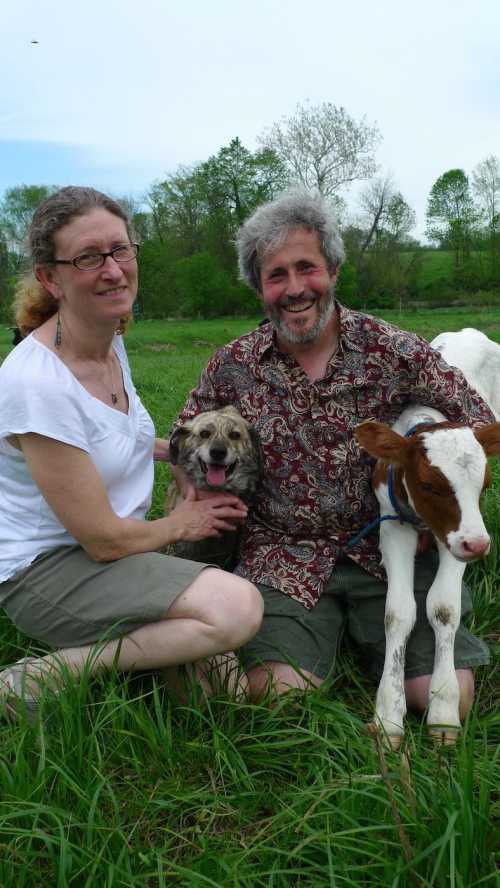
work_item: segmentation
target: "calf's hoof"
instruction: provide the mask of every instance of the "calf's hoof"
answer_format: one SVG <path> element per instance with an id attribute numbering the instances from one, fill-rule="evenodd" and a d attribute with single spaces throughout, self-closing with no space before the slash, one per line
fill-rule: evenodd
<path id="1" fill-rule="evenodd" d="M 377 737 L 380 737 L 385 748 L 390 751 L 398 751 L 401 745 L 403 738 L 403 734 L 389 734 L 380 726 L 379 726 L 374 722 L 369 722 L 367 726 L 368 733 L 372 736 L 375 741 Z"/>
<path id="2" fill-rule="evenodd" d="M 445 746 L 454 746 L 456 743 L 460 729 L 452 726 L 428 726 L 428 733 L 432 740 L 435 747 L 439 748 Z"/>

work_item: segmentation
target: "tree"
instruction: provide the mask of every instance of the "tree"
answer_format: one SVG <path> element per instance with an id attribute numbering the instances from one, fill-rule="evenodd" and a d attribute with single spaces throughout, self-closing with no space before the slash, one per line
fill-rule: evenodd
<path id="1" fill-rule="evenodd" d="M 200 165 L 197 172 L 199 189 L 206 205 L 206 248 L 218 256 L 225 270 L 234 278 L 236 277 L 236 256 L 234 246 L 234 241 L 238 228 L 259 204 L 272 198 L 285 187 L 286 177 L 283 165 L 272 150 L 266 149 L 253 153 L 246 149 L 238 138 L 234 138 L 229 145 L 222 148 L 216 154 Z"/>
<path id="2" fill-rule="evenodd" d="M 498 157 L 491 155 L 482 161 L 475 167 L 472 178 L 473 188 L 480 205 L 487 232 L 492 260 L 495 261 L 500 250 L 500 161 Z"/>
<path id="3" fill-rule="evenodd" d="M 473 184 L 473 189 L 477 196 L 480 202 L 485 215 L 488 226 L 495 224 L 499 225 L 500 209 L 500 161 L 498 157 L 490 155 L 478 164 L 474 169 L 472 178 Z"/>
<path id="4" fill-rule="evenodd" d="M 359 195 L 359 201 L 362 211 L 360 222 L 366 233 L 362 243 L 361 249 L 365 250 L 382 240 L 394 242 L 401 246 L 405 246 L 409 240 L 409 233 L 416 225 L 416 215 L 396 186 L 391 176 L 375 178 Z"/>
<path id="5" fill-rule="evenodd" d="M 261 135 L 259 142 L 266 148 L 274 151 L 288 172 L 290 180 L 310 189 L 317 189 L 324 197 L 339 198 L 339 192 L 353 181 L 368 178 L 376 171 L 374 151 L 382 139 L 377 124 L 368 124 L 364 117 L 358 122 L 342 107 L 325 102 L 318 105 L 297 105 L 295 113 L 289 117 L 284 117 Z"/>
<path id="6" fill-rule="evenodd" d="M 239 138 L 234 138 L 229 145 L 220 149 L 218 153 L 200 165 L 199 172 L 201 187 L 211 212 L 221 210 L 229 215 L 234 233 L 256 206 L 266 200 L 272 199 L 278 191 L 284 187 L 286 180 L 283 165 L 272 150 L 265 149 L 254 154 L 244 147 Z"/>
<path id="7" fill-rule="evenodd" d="M 51 187 L 40 185 L 22 185 L 7 189 L 0 204 L 0 228 L 9 248 L 22 258 L 26 251 L 26 236 L 34 212 L 38 205 L 44 200 L 55 190 L 55 186 Z"/>
<path id="8" fill-rule="evenodd" d="M 154 183 L 147 196 L 147 200 L 151 209 L 153 233 L 162 242 L 169 240 L 176 244 L 179 256 L 190 255 L 199 251 L 202 247 L 202 226 L 206 211 L 206 203 L 199 183 L 199 165 L 191 167 L 180 166 L 162 182 Z"/>
<path id="9" fill-rule="evenodd" d="M 228 275 L 232 285 L 237 282 L 237 266 L 234 239 L 238 228 L 259 203 L 270 199 L 285 186 L 286 179 L 283 166 L 272 150 L 264 149 L 253 153 L 246 149 L 238 137 L 234 139 L 206 161 L 189 168 L 181 167 L 164 181 L 155 183 L 147 197 L 151 212 L 151 225 L 153 234 L 176 259 L 187 258 L 208 252 L 215 258 L 221 271 Z M 200 268 L 200 259 L 192 267 Z"/>
<path id="10" fill-rule="evenodd" d="M 427 224 L 426 231 L 429 238 L 438 243 L 440 247 L 453 250 L 456 268 L 469 256 L 474 229 L 477 220 L 477 216 L 470 190 L 468 177 L 462 169 L 453 169 L 446 172 L 439 177 L 432 187 L 429 198 L 426 216 Z"/>
<path id="11" fill-rule="evenodd" d="M 348 237 L 352 251 L 349 255 L 356 264 L 359 292 L 364 304 L 374 300 L 389 305 L 396 301 L 400 309 L 415 289 L 418 266 L 417 254 L 408 255 L 408 234 L 416 225 L 416 215 L 390 177 L 374 179 L 361 193 L 359 199 L 362 210 L 360 225 L 349 230 Z"/>
<path id="12" fill-rule="evenodd" d="M 0 231 L 0 322 L 5 323 L 12 322 L 11 307 L 13 293 L 12 260 L 4 238 Z"/>

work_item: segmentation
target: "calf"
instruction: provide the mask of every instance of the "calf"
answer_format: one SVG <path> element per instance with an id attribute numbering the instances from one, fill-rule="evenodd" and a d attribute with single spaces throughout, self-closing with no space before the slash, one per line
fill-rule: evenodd
<path id="1" fill-rule="evenodd" d="M 490 407 L 496 419 L 500 421 L 500 345 L 489 339 L 484 333 L 472 328 L 465 328 L 457 332 L 446 332 L 438 335 L 431 343 L 432 347 L 438 350 L 447 363 L 460 369 L 471 386 L 477 391 Z"/>
<path id="2" fill-rule="evenodd" d="M 374 472 L 373 485 L 382 515 L 400 520 L 382 520 L 380 527 L 380 547 L 388 581 L 385 618 L 386 646 L 385 664 L 376 699 L 375 720 L 394 749 L 399 747 L 403 734 L 403 721 L 406 711 L 404 684 L 404 660 L 406 643 L 415 621 L 416 611 L 414 596 L 414 564 L 419 530 L 416 515 L 434 536 L 439 554 L 438 571 L 427 596 L 427 614 L 435 635 L 435 659 L 429 694 L 428 724 L 430 733 L 446 743 L 453 742 L 459 727 L 459 689 L 454 666 L 454 640 L 460 617 L 462 577 L 467 563 L 486 555 L 490 548 L 490 540 L 479 509 L 479 496 L 492 479 L 486 457 L 500 454 L 500 421 L 476 430 L 448 422 L 442 414 L 431 408 L 412 406 L 404 411 L 391 429 L 383 423 L 368 421 L 357 427 L 356 435 L 361 445 L 378 460 Z M 415 524 L 407 513 L 412 510 L 415 517 Z"/>

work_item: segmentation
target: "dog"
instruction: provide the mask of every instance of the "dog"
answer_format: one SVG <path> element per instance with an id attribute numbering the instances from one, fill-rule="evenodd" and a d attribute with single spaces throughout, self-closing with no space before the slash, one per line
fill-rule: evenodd
<path id="1" fill-rule="evenodd" d="M 260 480 L 262 463 L 261 447 L 256 431 L 233 406 L 228 406 L 218 410 L 208 411 L 199 414 L 174 431 L 169 441 L 170 461 L 172 465 L 179 465 L 197 489 L 231 493 L 250 505 Z M 192 542 L 180 542 L 169 548 L 172 554 L 192 560 L 215 564 L 229 571 L 236 566 L 241 533 L 237 531 L 222 533 L 221 537 Z M 168 488 L 165 501 L 165 514 L 169 514 L 182 499 L 182 495 L 175 481 Z"/>

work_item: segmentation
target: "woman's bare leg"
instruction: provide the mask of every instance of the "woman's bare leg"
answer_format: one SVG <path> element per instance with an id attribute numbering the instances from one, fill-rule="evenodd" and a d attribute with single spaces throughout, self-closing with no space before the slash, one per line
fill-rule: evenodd
<path id="1" fill-rule="evenodd" d="M 77 678 L 85 668 L 92 674 L 114 667 L 121 671 L 160 669 L 186 663 L 193 663 L 232 650 L 248 641 L 258 629 L 262 618 L 263 605 L 259 590 L 246 580 L 213 568 L 205 568 L 176 599 L 160 621 L 145 625 L 125 636 L 101 645 L 89 645 L 58 650 L 28 664 L 26 671 L 27 691 L 33 695 L 41 684 L 57 683 L 57 675 L 67 670 Z"/>

